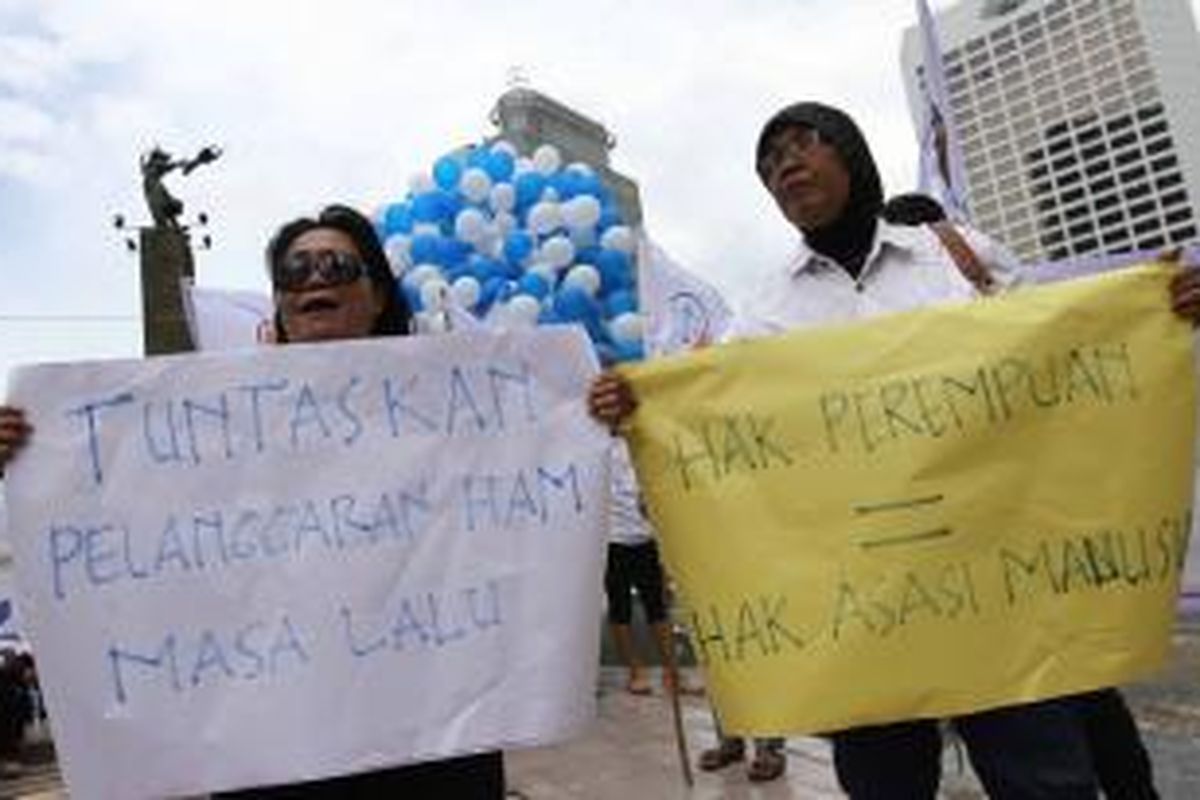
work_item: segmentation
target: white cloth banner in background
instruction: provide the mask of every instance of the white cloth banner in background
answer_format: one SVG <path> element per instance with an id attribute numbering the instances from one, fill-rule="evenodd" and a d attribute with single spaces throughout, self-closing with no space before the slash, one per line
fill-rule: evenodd
<path id="1" fill-rule="evenodd" d="M 966 197 L 966 175 L 946 85 L 943 57 L 939 43 L 935 20 L 926 0 L 917 0 L 917 12 L 923 51 L 924 112 L 920 131 L 920 159 L 918 185 L 921 192 L 934 196 L 940 201 L 948 217 L 956 221 L 970 220 Z"/>
<path id="2" fill-rule="evenodd" d="M 593 716 L 607 492 L 607 436 L 585 416 L 584 392 L 597 367 L 587 339 L 578 328 L 395 338 L 21 369 L 13 377 L 10 401 L 27 409 L 37 433 L 6 479 L 18 579 L 71 797 L 129 800 L 307 780 L 500 747 L 552 743 L 579 732 Z"/>
<path id="3" fill-rule="evenodd" d="M 193 342 L 198 351 L 238 349 L 262 343 L 264 334 L 269 329 L 273 315 L 273 305 L 270 296 L 255 292 L 212 289 L 197 287 L 186 281 L 184 288 L 185 307 Z"/>
<path id="4" fill-rule="evenodd" d="M 644 237 L 639 242 L 639 283 L 640 305 L 645 315 L 644 341 L 647 354 L 652 357 L 684 351 L 715 343 L 720 340 L 733 318 L 732 311 L 718 290 L 675 262 L 657 245 Z"/>

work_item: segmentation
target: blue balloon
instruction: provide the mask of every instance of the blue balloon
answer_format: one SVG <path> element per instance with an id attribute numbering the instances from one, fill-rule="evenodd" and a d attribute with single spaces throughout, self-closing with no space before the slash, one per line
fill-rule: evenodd
<path id="1" fill-rule="evenodd" d="M 488 280 L 493 277 L 497 277 L 501 275 L 503 271 L 503 267 L 494 260 L 479 254 L 473 254 L 468 259 L 468 267 L 471 275 L 477 279 L 481 286 Z"/>
<path id="2" fill-rule="evenodd" d="M 587 264 L 596 265 L 602 249 L 596 245 L 590 245 L 576 251 L 574 262 L 577 264 Z"/>
<path id="3" fill-rule="evenodd" d="M 422 310 L 422 306 L 419 289 L 410 280 L 403 280 L 398 286 L 396 290 L 400 298 L 413 313 L 418 312 Z"/>
<path id="4" fill-rule="evenodd" d="M 594 174 L 577 174 L 577 178 L 578 194 L 584 194 L 593 196 L 600 200 L 605 190 L 603 184 L 598 176 Z"/>
<path id="5" fill-rule="evenodd" d="M 516 281 L 505 279 L 497 296 L 498 301 L 506 302 L 518 293 L 518 286 Z"/>
<path id="6" fill-rule="evenodd" d="M 537 172 L 526 172 L 516 178 L 514 184 L 517 206 L 521 208 L 527 208 L 539 200 L 546 185 L 546 178 Z"/>
<path id="7" fill-rule="evenodd" d="M 415 221 L 423 223 L 437 223 L 444 217 L 446 212 L 440 192 L 432 191 L 416 195 L 412 201 L 412 217 Z"/>
<path id="8" fill-rule="evenodd" d="M 498 298 L 506 282 L 504 278 L 497 276 L 487 279 L 483 284 L 478 309 L 484 310 L 495 302 Z"/>
<path id="9" fill-rule="evenodd" d="M 456 239 L 448 237 L 440 237 L 438 243 L 438 249 L 435 262 L 445 267 L 450 267 L 465 264 L 473 249 L 471 245 Z"/>
<path id="10" fill-rule="evenodd" d="M 564 322 L 552 306 L 544 306 L 540 312 L 537 322 L 538 325 L 543 325 L 560 324 Z"/>
<path id="11" fill-rule="evenodd" d="M 616 289 L 607 296 L 604 301 L 605 316 L 610 319 L 624 313 L 636 311 L 637 307 L 637 299 L 633 292 L 626 289 Z"/>
<path id="12" fill-rule="evenodd" d="M 578 287 L 567 287 L 556 294 L 553 299 L 553 307 L 557 314 L 565 321 L 578 322 L 598 321 L 599 316 L 596 302 L 588 292 Z"/>
<path id="13" fill-rule="evenodd" d="M 515 160 L 510 154 L 504 151 L 490 151 L 484 165 L 485 170 L 494 183 L 508 181 L 511 177 L 515 168 Z"/>
<path id="14" fill-rule="evenodd" d="M 573 189 L 574 185 L 572 181 L 573 173 L 563 172 L 558 172 L 548 177 L 546 181 L 547 186 L 555 190 L 560 201 L 564 201 L 569 199 L 574 196 Z"/>
<path id="15" fill-rule="evenodd" d="M 602 249 L 597 256 L 595 265 L 601 276 L 601 286 L 600 293 L 605 296 L 614 291 L 631 287 L 633 282 L 631 262 L 629 256 L 621 251 L 610 249 Z"/>
<path id="16" fill-rule="evenodd" d="M 457 215 L 466 206 L 466 201 L 461 195 L 454 191 L 447 191 L 443 190 L 438 192 L 439 200 L 443 210 L 443 219 L 449 220 L 452 224 Z"/>
<path id="17" fill-rule="evenodd" d="M 602 232 L 613 226 L 623 224 L 622 218 L 618 209 L 612 205 L 603 205 L 597 225 L 598 230 Z"/>
<path id="18" fill-rule="evenodd" d="M 513 265 L 520 265 L 530 256 L 534 248 L 534 240 L 530 234 L 522 230 L 513 230 L 506 235 L 503 247 L 503 252 L 506 260 Z"/>
<path id="19" fill-rule="evenodd" d="M 549 292 L 550 287 L 546 280 L 541 275 L 534 272 L 524 274 L 518 281 L 517 284 L 520 291 L 533 297 L 539 300 L 543 299 Z"/>
<path id="20" fill-rule="evenodd" d="M 458 186 L 463 170 L 457 159 L 450 155 L 445 155 L 438 159 L 433 166 L 433 178 L 438 187 L 444 190 L 453 190 Z"/>
<path id="21" fill-rule="evenodd" d="M 490 151 L 486 148 L 481 146 L 476 145 L 471 147 L 467 155 L 467 166 L 470 168 L 477 168 L 486 170 L 490 155 Z"/>
<path id="22" fill-rule="evenodd" d="M 645 354 L 643 344 L 639 341 L 633 342 L 615 342 L 614 349 L 617 362 L 641 361 L 645 359 Z"/>
<path id="23" fill-rule="evenodd" d="M 412 211 L 406 203 L 393 203 L 388 206 L 385 212 L 383 221 L 384 237 L 399 233 L 410 234 L 413 224 Z"/>
<path id="24" fill-rule="evenodd" d="M 439 257 L 441 236 L 426 233 L 412 237 L 410 248 L 410 256 L 414 264 L 437 263 Z"/>

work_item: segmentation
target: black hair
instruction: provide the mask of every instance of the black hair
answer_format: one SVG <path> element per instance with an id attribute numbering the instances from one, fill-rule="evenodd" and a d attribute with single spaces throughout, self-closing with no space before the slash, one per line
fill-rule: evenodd
<path id="1" fill-rule="evenodd" d="M 891 198 L 884 204 L 881 215 L 884 220 L 893 224 L 911 226 L 918 226 L 946 220 L 944 208 L 937 200 L 926 194 L 913 192 L 897 195 Z"/>
<path id="2" fill-rule="evenodd" d="M 282 225 L 271 238 L 266 249 L 266 261 L 268 272 L 272 275 L 294 241 L 303 234 L 315 229 L 333 229 L 345 234 L 353 241 L 367 268 L 368 276 L 375 288 L 383 296 L 383 307 L 370 332 L 371 336 L 405 335 L 410 332 L 412 315 L 407 303 L 399 292 L 396 280 L 373 225 L 366 217 L 351 207 L 340 204 L 332 204 L 325 207 L 314 217 L 300 217 Z M 288 341 L 278 310 L 276 310 L 274 324 L 277 341 L 282 343 Z"/>

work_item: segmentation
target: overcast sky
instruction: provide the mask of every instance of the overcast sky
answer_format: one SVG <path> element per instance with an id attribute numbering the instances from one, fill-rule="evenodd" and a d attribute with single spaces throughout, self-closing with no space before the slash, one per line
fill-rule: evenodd
<path id="1" fill-rule="evenodd" d="M 519 65 L 534 87 L 604 123 L 617 138 L 614 166 L 639 181 L 649 231 L 676 258 L 736 297 L 750 276 L 780 261 L 792 237 L 754 177 L 751 150 L 761 124 L 779 105 L 809 97 L 846 107 L 866 130 L 890 193 L 912 187 L 917 154 L 898 69 L 901 31 L 915 19 L 912 0 L 589 0 L 436 0 L 341 0 L 335 3 L 249 0 L 0 0 L 0 275 L 0 377 L 18 362 L 139 354 L 137 265 L 110 222 L 119 211 L 136 223 L 146 218 L 137 169 L 138 154 L 157 142 L 178 156 L 215 142 L 226 150 L 219 162 L 168 184 L 193 213 L 208 211 L 215 248 L 198 255 L 198 281 L 206 286 L 266 289 L 260 250 L 277 223 L 336 199 L 369 208 L 404 195 L 409 177 L 450 148 L 493 133 L 487 117 L 512 68 Z M 31 316 L 72 318 L 59 321 L 30 321 Z"/>

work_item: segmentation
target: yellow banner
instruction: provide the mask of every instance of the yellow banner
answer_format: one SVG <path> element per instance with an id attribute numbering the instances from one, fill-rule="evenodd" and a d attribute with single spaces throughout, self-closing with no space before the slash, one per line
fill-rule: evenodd
<path id="1" fill-rule="evenodd" d="M 974 302 L 897 315 L 865 323 L 732 344 L 627 370 L 640 402 L 630 433 L 637 469 L 671 574 L 681 588 L 693 641 L 726 728 L 742 735 L 813 732 L 902 719 L 946 716 L 1118 684 L 1158 667 L 1165 656 L 1190 525 L 1194 400 L 1191 330 L 1168 310 L 1168 268 L 1151 266 Z"/>

